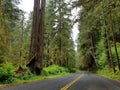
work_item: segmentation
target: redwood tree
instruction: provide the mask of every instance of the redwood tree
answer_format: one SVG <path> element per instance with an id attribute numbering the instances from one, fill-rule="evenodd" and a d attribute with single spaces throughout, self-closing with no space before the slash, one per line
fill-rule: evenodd
<path id="1" fill-rule="evenodd" d="M 45 7 L 45 0 L 34 0 L 34 6 L 33 17 L 32 28 L 31 41 L 30 48 L 29 57 L 29 61 L 30 61 L 27 65 L 30 69 L 32 73 L 39 75 L 41 73 L 42 67 L 43 51 L 43 39 L 44 27 L 44 23 Z"/>

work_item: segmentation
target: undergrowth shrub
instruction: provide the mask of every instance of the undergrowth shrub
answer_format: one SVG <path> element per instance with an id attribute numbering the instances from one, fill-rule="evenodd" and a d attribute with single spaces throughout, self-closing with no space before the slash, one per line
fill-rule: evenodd
<path id="1" fill-rule="evenodd" d="M 44 68 L 42 72 L 42 75 L 48 76 L 49 75 L 57 75 L 57 74 L 69 72 L 69 70 L 67 68 L 61 67 L 57 65 L 51 65 L 51 66 Z"/>
<path id="2" fill-rule="evenodd" d="M 26 68 L 23 68 L 23 72 L 17 75 L 16 76 L 17 79 L 24 80 L 29 80 L 33 75 L 28 68 L 24 67 Z"/>
<path id="3" fill-rule="evenodd" d="M 114 73 L 113 71 L 109 70 L 108 71 L 108 66 L 107 66 L 103 68 L 98 70 L 97 73 L 106 77 L 116 79 L 120 80 L 120 72 L 118 72 Z"/>
<path id="4" fill-rule="evenodd" d="M 28 68 L 24 68 L 23 72 L 19 74 L 17 74 L 15 73 L 16 69 L 11 63 L 5 63 L 1 65 L 0 66 L 0 83 L 5 84 L 6 84 L 19 81 L 22 80 L 26 80 L 30 79 L 33 75 Z"/>
<path id="5" fill-rule="evenodd" d="M 1 65 L 0 68 L 0 83 L 10 83 L 14 81 L 15 80 L 14 75 L 15 67 L 10 63 L 5 63 Z"/>
<path id="6" fill-rule="evenodd" d="M 74 73 L 78 71 L 77 70 L 76 68 L 68 68 L 70 73 Z"/>

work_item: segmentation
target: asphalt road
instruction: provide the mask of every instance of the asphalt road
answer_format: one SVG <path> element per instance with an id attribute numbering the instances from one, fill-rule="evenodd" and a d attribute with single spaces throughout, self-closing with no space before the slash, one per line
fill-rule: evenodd
<path id="1" fill-rule="evenodd" d="M 120 82 L 118 82 L 114 80 L 106 78 L 93 74 L 85 72 L 81 72 L 81 73 L 72 74 L 70 75 L 57 78 L 45 80 L 35 82 L 31 83 L 24 84 L 11 87 L 5 88 L 2 90 L 120 90 Z"/>

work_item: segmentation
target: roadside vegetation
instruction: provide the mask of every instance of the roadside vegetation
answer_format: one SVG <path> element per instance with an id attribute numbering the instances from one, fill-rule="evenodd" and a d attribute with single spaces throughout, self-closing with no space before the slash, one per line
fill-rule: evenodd
<path id="1" fill-rule="evenodd" d="M 107 69 L 107 67 L 103 69 L 99 69 L 96 73 L 102 76 L 116 80 L 120 81 L 120 72 L 117 72 L 115 73 L 110 70 Z"/>
<path id="2" fill-rule="evenodd" d="M 0 84 L 2 85 L 12 83 L 18 83 L 31 82 L 45 79 L 52 78 L 60 76 L 67 75 L 71 73 L 74 73 L 78 70 L 76 69 L 70 69 L 63 67 L 61 67 L 57 65 L 52 65 L 48 67 L 44 68 L 43 67 L 42 73 L 41 75 L 37 75 L 36 77 L 36 75 L 31 73 L 29 69 L 26 67 L 25 69 L 24 67 L 22 71 L 17 70 L 11 63 L 6 63 L 1 66 L 3 67 L 0 67 L 0 73 L 1 71 L 0 76 Z"/>
<path id="3" fill-rule="evenodd" d="M 118 12 L 120 9 L 120 0 L 114 0 L 116 1 L 110 0 L 79 0 L 74 2 L 75 6 L 81 7 L 81 11 L 79 12 L 79 16 L 78 20 L 79 24 L 79 31 L 80 31 L 78 39 L 78 57 L 79 62 L 78 65 L 80 68 L 81 69 L 88 70 L 88 71 L 97 73 L 111 78 L 118 79 L 120 80 L 120 36 L 120 13 Z"/>

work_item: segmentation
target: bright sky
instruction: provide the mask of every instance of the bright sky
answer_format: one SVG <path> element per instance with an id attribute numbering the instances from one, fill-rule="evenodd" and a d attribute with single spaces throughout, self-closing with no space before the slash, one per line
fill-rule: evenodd
<path id="1" fill-rule="evenodd" d="M 21 5 L 19 5 L 20 9 L 24 10 L 26 12 L 25 16 L 28 17 L 28 15 L 30 12 L 31 10 L 32 12 L 33 8 L 34 0 L 22 0 L 21 3 Z M 75 42 L 77 38 L 78 32 L 79 34 L 78 28 L 78 24 L 75 24 L 72 30 L 73 33 L 72 36 L 76 46 L 78 44 Z M 80 10 L 78 9 L 74 9 L 72 12 L 73 16 L 76 16 L 78 11 Z"/>
<path id="2" fill-rule="evenodd" d="M 21 4 L 19 5 L 20 9 L 24 10 L 26 12 L 25 16 L 28 17 L 28 13 L 29 15 L 30 11 L 33 11 L 33 8 L 34 0 L 21 0 Z"/>

